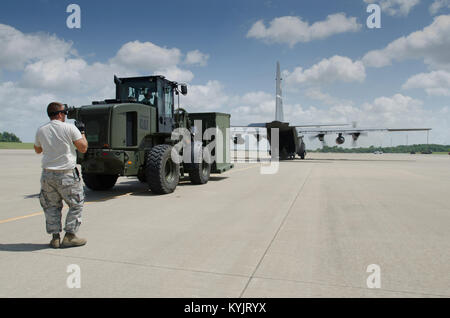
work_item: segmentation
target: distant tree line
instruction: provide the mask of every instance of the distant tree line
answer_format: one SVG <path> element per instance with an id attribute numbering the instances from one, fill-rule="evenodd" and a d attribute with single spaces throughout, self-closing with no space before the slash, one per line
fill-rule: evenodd
<path id="1" fill-rule="evenodd" d="M 2 134 L 0 131 L 0 142 L 16 142 L 21 143 L 21 141 L 15 134 L 7 132 L 3 132 Z"/>
<path id="2" fill-rule="evenodd" d="M 418 153 L 425 152 L 450 152 L 450 145 L 426 144 L 417 144 L 413 145 L 401 145 L 394 147 L 376 147 L 372 146 L 364 148 L 363 147 L 357 148 L 344 148 L 336 146 L 330 147 L 325 145 L 323 148 L 314 150 L 309 150 L 310 152 L 335 153 L 372 153 L 376 151 L 381 151 L 385 153 L 409 153 L 414 152 Z"/>

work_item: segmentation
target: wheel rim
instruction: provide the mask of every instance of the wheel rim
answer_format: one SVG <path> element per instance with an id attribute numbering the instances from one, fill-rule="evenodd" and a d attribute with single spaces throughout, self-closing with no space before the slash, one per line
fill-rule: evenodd
<path id="1" fill-rule="evenodd" d="M 171 159 L 168 159 L 165 166 L 165 178 L 168 183 L 172 183 L 174 181 L 175 177 L 175 167 L 176 169 L 175 165 Z"/>

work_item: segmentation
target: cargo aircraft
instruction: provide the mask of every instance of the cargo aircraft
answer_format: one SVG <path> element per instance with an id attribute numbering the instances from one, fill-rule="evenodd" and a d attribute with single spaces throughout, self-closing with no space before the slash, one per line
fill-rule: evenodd
<path id="1" fill-rule="evenodd" d="M 425 131 L 429 132 L 432 128 L 357 128 L 355 122 L 352 124 L 324 124 L 292 125 L 284 121 L 284 116 L 282 99 L 281 82 L 282 81 L 279 62 L 277 62 L 276 77 L 276 87 L 275 120 L 267 123 L 253 123 L 246 126 L 231 126 L 231 134 L 233 141 L 236 145 L 245 143 L 243 135 L 252 135 L 256 137 L 258 143 L 265 137 L 271 145 L 273 129 L 278 129 L 278 147 L 277 151 L 279 159 L 284 160 L 289 159 L 293 159 L 298 155 L 301 159 L 305 159 L 306 153 L 306 147 L 304 141 L 304 136 L 308 135 L 311 140 L 317 138 L 325 145 L 325 135 L 332 134 L 337 134 L 336 144 L 341 145 L 346 141 L 344 136 L 351 136 L 354 146 L 361 135 L 364 136 L 371 132 Z M 261 129 L 265 130 L 261 134 Z"/>

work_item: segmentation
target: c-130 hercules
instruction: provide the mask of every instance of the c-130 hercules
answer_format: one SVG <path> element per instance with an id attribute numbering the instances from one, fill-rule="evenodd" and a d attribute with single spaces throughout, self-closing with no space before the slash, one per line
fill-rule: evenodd
<path id="1" fill-rule="evenodd" d="M 383 131 L 388 132 L 411 131 L 430 131 L 432 128 L 356 128 L 356 123 L 350 128 L 338 128 L 341 126 L 351 126 L 348 124 L 319 124 L 297 125 L 291 125 L 287 122 L 284 122 L 284 116 L 282 99 L 281 82 L 282 81 L 279 62 L 277 62 L 276 77 L 276 87 L 275 120 L 271 122 L 263 123 L 253 123 L 246 126 L 231 126 L 232 136 L 235 144 L 242 144 L 245 142 L 241 135 L 254 135 L 259 143 L 262 135 L 256 130 L 265 128 L 267 133 L 267 141 L 271 144 L 272 129 L 278 129 L 279 136 L 278 147 L 279 160 L 294 159 L 297 154 L 301 159 L 305 159 L 306 153 L 306 147 L 303 139 L 304 135 L 310 135 L 310 139 L 318 138 L 325 145 L 325 135 L 330 134 L 337 134 L 336 144 L 340 145 L 344 143 L 345 139 L 344 135 L 351 135 L 354 145 L 360 136 L 365 135 L 369 132 L 379 132 Z M 320 127 L 334 127 L 332 128 L 322 128 Z"/>

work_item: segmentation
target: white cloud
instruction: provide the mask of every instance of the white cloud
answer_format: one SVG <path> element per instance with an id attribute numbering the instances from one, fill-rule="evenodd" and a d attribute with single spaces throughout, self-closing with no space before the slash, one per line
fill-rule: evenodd
<path id="1" fill-rule="evenodd" d="M 356 121 L 360 127 L 384 127 L 393 128 L 403 126 L 403 128 L 416 126 L 420 128 L 423 124 L 423 117 L 425 113 L 422 101 L 411 97 L 400 94 L 396 94 L 390 97 L 383 96 L 375 99 L 371 102 L 366 102 L 359 106 L 355 106 L 354 101 L 340 100 L 325 93 L 312 91 L 309 95 L 332 107 L 327 109 L 312 107 L 301 109 L 301 114 L 306 117 L 309 121 L 318 122 L 317 119 L 322 118 L 321 122 L 334 122 L 332 123 L 340 122 L 349 123 Z M 291 110 L 295 117 L 296 111 Z"/>
<path id="2" fill-rule="evenodd" d="M 429 10 L 432 15 L 433 15 L 437 14 L 440 10 L 446 8 L 450 8 L 450 0 L 436 0 L 430 5 Z"/>
<path id="3" fill-rule="evenodd" d="M 54 94 L 37 91 L 19 87 L 16 83 L 10 82 L 0 83 L 0 108 L 2 115 L 0 118 L 0 131 L 7 131 L 15 133 L 23 141 L 30 141 L 34 140 L 34 132 L 36 131 L 31 132 L 30 127 L 36 128 L 47 121 L 46 110 L 49 101 L 57 100 L 57 98 Z"/>
<path id="4" fill-rule="evenodd" d="M 400 94 L 396 94 L 391 97 L 382 97 L 376 98 L 372 103 L 364 103 L 362 106 L 362 114 L 364 117 L 364 121 L 372 125 L 378 123 L 378 127 L 381 123 L 390 128 L 394 128 L 399 125 L 404 125 L 420 127 L 423 125 L 425 111 L 423 107 L 423 102 L 414 98 Z"/>
<path id="5" fill-rule="evenodd" d="M 248 38 L 254 38 L 263 40 L 269 43 L 288 43 L 291 47 L 300 42 L 307 42 L 318 39 L 323 39 L 333 35 L 341 33 L 358 31 L 361 27 L 357 22 L 356 17 L 348 17 L 343 13 L 337 13 L 328 16 L 326 20 L 322 21 L 316 22 L 311 25 L 307 22 L 303 21 L 300 17 L 292 16 L 287 16 L 275 18 L 269 23 L 269 27 L 265 27 L 263 20 L 260 20 L 253 24 L 247 35 Z"/>
<path id="6" fill-rule="evenodd" d="M 64 90 L 68 87 L 78 86 L 82 79 L 81 72 L 87 67 L 87 63 L 81 59 L 70 59 L 58 58 L 52 60 L 44 61 L 40 61 L 26 66 L 24 72 L 22 82 L 26 87 L 45 88 L 51 88 L 57 90 Z"/>
<path id="7" fill-rule="evenodd" d="M 316 88 L 310 88 L 305 91 L 305 95 L 311 99 L 319 101 L 329 106 L 346 106 L 350 105 L 351 106 L 354 104 L 353 101 L 336 98 L 328 94 L 321 91 L 320 89 Z"/>
<path id="8" fill-rule="evenodd" d="M 107 63 L 98 63 L 89 64 L 82 59 L 72 59 L 58 58 L 53 60 L 35 62 L 26 66 L 23 72 L 22 78 L 19 82 L 22 87 L 47 91 L 55 92 L 69 96 L 84 95 L 94 95 L 105 90 L 110 92 L 107 87 L 113 87 L 113 75 L 116 74 L 122 76 L 135 76 L 140 74 L 138 72 L 130 70 L 123 66 Z M 96 96 L 96 100 L 103 98 L 110 98 L 113 96 Z"/>
<path id="9" fill-rule="evenodd" d="M 320 101 L 327 105 L 333 104 L 337 102 L 337 99 L 333 98 L 333 97 L 326 93 L 323 93 L 320 89 L 316 88 L 310 88 L 305 91 L 305 95 L 311 99 Z"/>
<path id="10" fill-rule="evenodd" d="M 234 96 L 231 101 L 230 106 L 230 110 L 233 122 L 237 122 L 240 124 L 247 124 L 259 122 L 264 122 L 273 120 L 275 116 L 275 102 L 274 95 L 261 91 L 257 91 L 253 92 L 249 92 L 241 96 Z"/>
<path id="11" fill-rule="evenodd" d="M 428 73 L 421 73 L 413 76 L 406 81 L 402 88 L 407 89 L 416 89 L 414 88 L 424 89 L 428 95 L 443 96 L 450 96 L 450 72 L 441 70 L 439 71 L 435 71 Z"/>
<path id="12" fill-rule="evenodd" d="M 72 53 L 76 53 L 72 48 L 72 43 L 60 39 L 53 35 L 43 33 L 25 34 L 18 30 L 8 25 L 0 24 L 0 69 L 16 70 L 20 70 L 28 63 L 40 60 L 49 60 L 57 58 L 65 57 Z"/>
<path id="13" fill-rule="evenodd" d="M 215 80 L 211 80 L 206 83 L 206 85 L 192 85 L 188 87 L 188 94 L 182 98 L 181 102 L 187 109 L 191 109 L 196 111 L 209 110 L 215 109 L 216 110 L 223 108 L 229 100 L 229 98 L 225 92 L 223 86 L 220 82 Z"/>
<path id="14" fill-rule="evenodd" d="M 382 12 L 386 12 L 388 14 L 392 16 L 406 16 L 409 14 L 413 7 L 417 6 L 420 2 L 420 0 L 364 0 L 364 2 L 368 4 L 375 3 L 380 5 Z"/>
<path id="15" fill-rule="evenodd" d="M 159 70 L 154 72 L 153 74 L 156 75 L 162 75 L 166 77 L 167 79 L 178 82 L 189 82 L 194 78 L 194 74 L 189 70 L 187 70 L 181 69 L 176 66 L 173 66 L 168 68 Z"/>
<path id="16" fill-rule="evenodd" d="M 299 104 L 284 103 L 285 120 L 293 124 L 301 124 L 340 123 L 346 123 L 348 118 L 353 116 L 358 109 L 349 101 L 343 101 L 333 97 L 316 89 L 311 89 L 307 91 L 308 97 L 319 100 L 331 107 L 325 109 L 312 106 L 305 107 Z M 275 114 L 275 100 L 274 95 L 261 91 L 247 93 L 242 96 L 236 96 L 231 99 L 229 104 L 231 111 L 233 124 L 243 124 L 268 122 L 274 120 Z"/>
<path id="17" fill-rule="evenodd" d="M 414 32 L 405 37 L 398 38 L 389 44 L 383 49 L 368 52 L 362 59 L 366 66 L 377 67 L 383 67 L 389 65 L 394 61 L 400 61 L 408 59 L 419 59 L 423 58 L 425 63 L 434 68 L 450 68 L 450 54 L 448 54 L 450 47 L 450 15 L 443 15 L 435 18 L 432 24 L 419 31 Z"/>
<path id="18" fill-rule="evenodd" d="M 391 128 L 403 126 L 406 127 L 421 127 L 423 123 L 423 117 L 425 113 L 422 101 L 401 94 L 397 94 L 391 97 L 380 97 L 375 99 L 371 102 L 367 102 L 358 107 L 351 101 L 342 101 L 326 94 L 323 94 L 326 96 L 325 103 L 335 100 L 335 104 L 330 104 L 331 107 L 325 109 L 312 106 L 307 108 L 290 106 L 287 107 L 287 115 L 297 119 L 304 123 L 349 123 L 356 121 L 360 127 L 387 127 Z"/>
<path id="19" fill-rule="evenodd" d="M 285 78 L 287 85 L 292 86 L 305 83 L 310 84 L 340 82 L 338 81 L 347 82 L 363 82 L 366 76 L 364 64 L 360 61 L 353 62 L 349 57 L 334 56 L 329 59 L 324 59 L 310 68 L 305 70 L 299 66 L 291 73 L 284 71 Z"/>
<path id="20" fill-rule="evenodd" d="M 181 61 L 181 52 L 177 48 L 169 49 L 158 46 L 150 42 L 143 42 L 135 41 L 126 43 L 121 47 L 115 56 L 105 63 L 98 62 L 89 64 L 81 58 L 68 58 L 60 57 L 52 59 L 41 60 L 26 65 L 20 82 L 22 86 L 32 88 L 40 88 L 54 91 L 65 92 L 69 94 L 88 94 L 101 91 L 107 92 L 111 91 L 106 88 L 112 85 L 112 80 L 114 73 L 121 77 L 157 74 L 166 76 L 168 79 L 181 82 L 189 82 L 193 79 L 194 75 L 190 70 L 183 69 L 178 66 Z"/>
<path id="21" fill-rule="evenodd" d="M 207 62 L 208 58 L 209 60 L 209 55 L 203 53 L 198 50 L 193 50 L 195 51 L 190 51 L 186 54 L 185 63 L 186 64 L 191 65 L 206 66 Z"/>
<path id="22" fill-rule="evenodd" d="M 181 53 L 179 49 L 175 48 L 170 49 L 158 46 L 150 42 L 133 41 L 125 44 L 121 47 L 114 58 L 109 62 L 143 72 L 153 72 L 158 69 L 172 67 L 180 63 Z"/>

